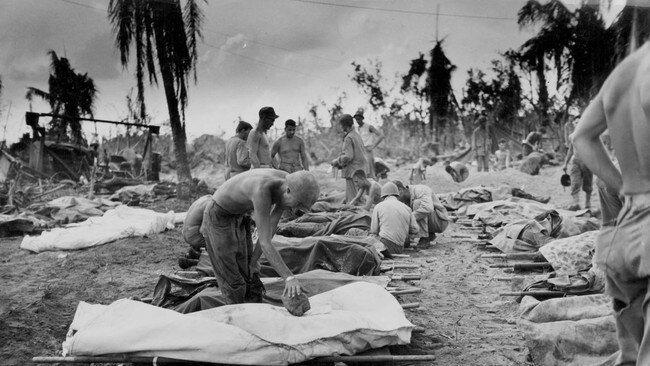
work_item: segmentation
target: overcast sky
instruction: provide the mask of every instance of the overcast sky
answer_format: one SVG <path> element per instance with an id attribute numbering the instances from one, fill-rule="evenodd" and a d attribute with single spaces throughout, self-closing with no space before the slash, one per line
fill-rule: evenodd
<path id="1" fill-rule="evenodd" d="M 235 120 L 239 117 L 256 125 L 259 107 L 273 105 L 280 117 L 275 123 L 281 127 L 287 118 L 306 117 L 309 104 L 322 99 L 329 104 L 344 91 L 348 94 L 344 111 L 351 113 L 365 105 L 365 99 L 350 80 L 352 61 L 366 63 L 370 59 L 379 59 L 384 64 L 383 74 L 391 78 L 394 74 L 407 72 L 410 60 L 434 47 L 437 17 L 439 37 L 445 39 L 444 47 L 448 57 L 458 68 L 453 76 L 452 83 L 459 97 L 469 68 L 486 68 L 499 52 L 518 47 L 532 35 L 530 31 L 520 30 L 516 23 L 516 14 L 525 0 L 386 0 L 364 1 L 342 0 L 211 0 L 201 4 L 205 15 L 203 27 L 204 40 L 199 46 L 198 83 L 190 87 L 187 121 L 189 139 L 205 134 L 233 133 Z M 60 57 L 67 57 L 77 72 L 88 73 L 99 89 L 95 118 L 121 120 L 127 113 L 125 97 L 134 84 L 134 68 L 122 69 L 106 12 L 108 0 L 0 0 L 0 74 L 4 87 L 0 100 L 0 141 L 6 124 L 6 139 L 11 142 L 30 130 L 24 123 L 24 113 L 30 108 L 25 98 L 26 87 L 31 86 L 47 90 L 49 59 L 46 52 L 52 48 Z M 147 105 L 156 125 L 168 119 L 163 88 L 150 87 L 147 94 Z M 32 108 L 37 112 L 49 112 L 49 104 L 35 101 Z M 117 133 L 116 128 L 100 126 L 99 133 Z M 86 123 L 85 131 L 90 134 L 95 127 Z M 437 4 L 441 15 L 435 16 Z"/>

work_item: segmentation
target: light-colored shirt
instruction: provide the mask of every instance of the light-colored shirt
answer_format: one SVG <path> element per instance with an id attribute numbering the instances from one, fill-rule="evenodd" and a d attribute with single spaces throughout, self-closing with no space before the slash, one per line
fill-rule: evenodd
<path id="1" fill-rule="evenodd" d="M 249 152 L 247 147 L 246 142 L 237 136 L 234 136 L 226 142 L 225 149 L 225 159 L 226 165 L 232 173 L 239 173 L 250 169 L 250 165 Z"/>
<path id="2" fill-rule="evenodd" d="M 491 142 L 486 128 L 477 127 L 473 132 L 472 137 L 472 146 L 475 154 L 481 156 L 488 155 L 490 148 Z"/>
<path id="3" fill-rule="evenodd" d="M 265 133 L 258 131 L 256 128 L 250 131 L 247 141 L 247 145 L 249 152 L 251 163 L 252 168 L 271 167 L 271 158 L 270 147 Z"/>
<path id="4" fill-rule="evenodd" d="M 417 235 L 419 228 L 413 215 L 410 208 L 398 200 L 393 196 L 389 196 L 375 206 L 371 216 L 371 220 L 370 233 L 388 240 L 398 245 L 402 245 L 411 237 Z"/>
<path id="5" fill-rule="evenodd" d="M 358 127 L 359 133 L 360 136 L 364 147 L 370 147 L 374 145 L 376 141 L 376 135 L 370 130 L 371 126 L 369 124 L 365 123 L 364 124 L 364 125 Z"/>
<path id="6" fill-rule="evenodd" d="M 416 219 L 424 218 L 434 212 L 436 206 L 443 207 L 436 195 L 433 193 L 432 189 L 425 185 L 415 184 L 417 185 L 409 185 L 408 188 L 410 192 L 410 206 Z"/>

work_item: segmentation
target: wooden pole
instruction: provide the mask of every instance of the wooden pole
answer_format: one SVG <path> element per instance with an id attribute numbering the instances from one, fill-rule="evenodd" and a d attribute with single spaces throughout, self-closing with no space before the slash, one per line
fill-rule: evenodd
<path id="1" fill-rule="evenodd" d="M 32 362 L 37 363 L 124 363 L 161 364 L 186 364 L 191 365 L 199 362 L 173 359 L 162 357 L 128 356 L 78 356 L 56 357 L 33 357 Z M 435 360 L 435 355 L 354 355 L 344 356 L 327 356 L 316 358 L 306 363 L 314 363 L 331 362 L 329 363 L 342 362 L 370 363 L 383 362 L 418 362 L 431 361 Z M 216 366 L 220 363 L 214 363 Z M 200 363 L 205 365 L 205 362 Z"/>
<path id="2" fill-rule="evenodd" d="M 533 296 L 556 297 L 563 297 L 567 294 L 561 291 L 521 291 L 519 292 L 505 292 L 498 294 L 501 296 L 512 296 L 516 297 L 521 296 L 527 296 L 525 295 Z"/>

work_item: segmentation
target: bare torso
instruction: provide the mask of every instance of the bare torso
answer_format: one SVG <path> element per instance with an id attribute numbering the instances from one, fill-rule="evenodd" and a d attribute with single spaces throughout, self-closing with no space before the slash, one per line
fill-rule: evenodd
<path id="1" fill-rule="evenodd" d="M 274 145 L 274 153 L 276 148 L 279 155 L 281 164 L 285 164 L 298 165 L 301 163 L 301 148 L 303 144 L 302 139 L 296 136 L 289 138 L 282 136 Z"/>
<path id="2" fill-rule="evenodd" d="M 287 173 L 283 171 L 272 169 L 256 169 L 241 173 L 233 177 L 220 186 L 213 195 L 213 199 L 225 210 L 233 214 L 243 214 L 253 211 L 253 195 L 267 192 L 271 197 L 271 203 L 276 204 L 281 202 L 283 192 L 282 187 Z"/>
<path id="3" fill-rule="evenodd" d="M 623 181 L 622 193 L 628 194 L 650 192 L 650 42 L 646 42 L 643 47 L 623 61 L 608 78 L 603 86 L 603 106 L 614 149 L 619 162 Z"/>

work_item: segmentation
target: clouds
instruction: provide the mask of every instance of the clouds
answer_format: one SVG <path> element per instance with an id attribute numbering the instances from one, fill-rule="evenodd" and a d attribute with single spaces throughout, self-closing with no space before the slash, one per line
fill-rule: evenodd
<path id="1" fill-rule="evenodd" d="M 409 62 L 421 52 L 428 53 L 435 37 L 436 3 L 427 0 L 397 1 L 326 1 L 329 5 L 312 2 L 284 0 L 251 0 L 245 1 L 214 0 L 202 5 L 205 16 L 203 27 L 204 42 L 199 44 L 198 84 L 190 86 L 187 114 L 189 134 L 194 136 L 232 129 L 232 122 L 239 116 L 253 123 L 257 121 L 257 111 L 261 105 L 274 105 L 283 118 L 305 116 L 309 103 L 321 99 L 332 101 L 344 91 L 350 95 L 345 107 L 356 109 L 365 99 L 349 79 L 352 61 L 365 62 L 369 59 L 380 59 L 384 67 L 383 74 L 388 78 L 408 70 Z M 124 97 L 135 84 L 132 65 L 125 71 L 120 65 L 106 11 L 108 0 L 76 1 L 72 3 L 62 0 L 0 0 L 0 71 L 5 87 L 0 105 L 12 102 L 18 116 L 28 109 L 24 96 L 26 86 L 46 87 L 48 71 L 47 50 L 53 49 L 62 57 L 67 57 L 77 72 L 88 73 L 101 91 L 96 113 L 97 118 L 118 119 L 124 117 Z M 467 68 L 488 65 L 489 60 L 498 57 L 497 52 L 520 45 L 522 36 L 515 21 L 439 16 L 440 36 L 448 36 L 445 49 L 453 63 L 460 66 L 452 81 L 459 91 L 464 83 Z M 514 17 L 525 0 L 439 0 L 441 13 Z M 162 88 L 148 87 L 147 96 L 148 109 L 155 112 L 154 123 L 160 123 L 168 117 Z M 377 7 L 418 12 L 422 14 L 370 10 L 362 7 Z"/>

